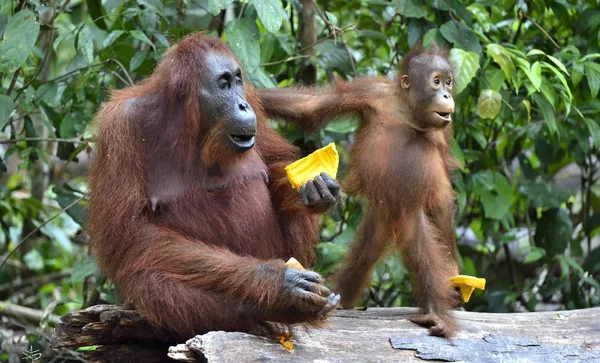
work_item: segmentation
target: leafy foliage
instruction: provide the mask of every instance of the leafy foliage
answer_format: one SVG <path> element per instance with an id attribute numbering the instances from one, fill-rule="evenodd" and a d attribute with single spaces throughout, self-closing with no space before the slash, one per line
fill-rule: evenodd
<path id="1" fill-rule="evenodd" d="M 34 285 L 35 289 L 3 294 L 2 299 L 62 313 L 91 301 L 92 296 L 114 302 L 114 289 L 95 271 L 93 259 L 86 258 L 85 212 L 86 170 L 93 144 L 90 122 L 109 89 L 126 87 L 147 77 L 167 47 L 189 32 L 201 30 L 226 39 L 240 60 L 250 81 L 259 87 L 296 85 L 307 65 L 315 66 L 319 84 L 334 74 L 347 79 L 372 75 L 394 76 L 402 56 L 420 40 L 451 48 L 451 59 L 456 68 L 456 108 L 452 151 L 464 165 L 454 178 L 458 204 L 457 227 L 462 272 L 489 278 L 487 290 L 472 297 L 468 309 L 500 311 L 590 307 L 599 304 L 600 248 L 600 102 L 596 98 L 600 90 L 600 12 L 596 1 L 502 1 L 340 0 L 317 1 L 315 44 L 300 44 L 302 0 L 101 1 L 20 1 L 0 1 L 0 252 L 4 259 L 13 252 L 0 270 L 0 284 L 17 283 L 28 278 L 73 270 L 72 278 Z M 317 248 L 319 259 L 315 268 L 326 275 L 336 270 L 361 220 L 362 202 L 349 196 L 323 219 L 322 243 Z M 378 265 L 364 305 L 412 305 L 410 281 L 398 255 L 389 257 Z M 340 177 L 344 176 L 356 124 L 352 118 L 340 118 L 313 136 L 275 120 L 272 125 L 307 152 L 334 140 L 341 154 Z"/>

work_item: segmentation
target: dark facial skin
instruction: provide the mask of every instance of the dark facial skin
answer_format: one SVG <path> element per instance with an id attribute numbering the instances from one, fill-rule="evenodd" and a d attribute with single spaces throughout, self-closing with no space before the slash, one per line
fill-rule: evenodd
<path id="1" fill-rule="evenodd" d="M 454 111 L 454 102 L 452 94 L 453 80 L 452 70 L 446 59 L 439 56 L 428 57 L 421 55 L 411 60 L 409 66 L 408 75 L 402 75 L 401 82 L 402 87 L 409 90 L 409 98 L 415 126 L 420 129 L 437 128 L 445 128 L 451 121 L 451 115 Z"/>
<path id="2" fill-rule="evenodd" d="M 241 69 L 232 57 L 215 52 L 207 54 L 204 61 L 206 65 L 199 94 L 200 102 L 204 112 L 208 112 L 208 118 L 224 122 L 227 135 L 227 141 L 236 152 L 243 152 L 249 150 L 254 146 L 256 133 L 256 119 L 255 114 L 251 107 L 246 101 Z"/>

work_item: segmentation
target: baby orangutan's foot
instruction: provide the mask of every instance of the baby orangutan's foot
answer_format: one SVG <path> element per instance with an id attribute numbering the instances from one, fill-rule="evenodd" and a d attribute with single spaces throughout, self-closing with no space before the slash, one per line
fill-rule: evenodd
<path id="1" fill-rule="evenodd" d="M 450 316 L 446 315 L 440 315 L 432 313 L 419 313 L 410 318 L 411 322 L 429 328 L 431 335 L 440 337 L 449 338 L 454 335 L 454 324 L 453 320 Z"/>

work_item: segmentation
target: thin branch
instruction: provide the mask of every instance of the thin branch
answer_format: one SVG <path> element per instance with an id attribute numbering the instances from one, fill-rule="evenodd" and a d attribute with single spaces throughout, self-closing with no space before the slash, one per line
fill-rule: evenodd
<path id="1" fill-rule="evenodd" d="M 37 141 L 42 142 L 55 142 L 68 143 L 87 142 L 91 142 L 91 139 L 73 138 L 51 138 L 33 137 L 28 138 L 12 139 L 0 140 L 0 144 L 12 144 L 22 142 L 33 142 Z"/>
<path id="2" fill-rule="evenodd" d="M 43 311 L 32 309 L 28 307 L 12 304 L 8 302 L 4 301 L 0 301 L 0 311 L 2 311 L 2 314 L 8 316 L 19 319 L 22 319 L 30 322 L 39 323 L 45 319 L 45 315 Z M 53 325 L 57 324 L 61 318 L 56 315 L 50 314 L 46 320 Z"/>
<path id="3" fill-rule="evenodd" d="M 13 77 L 10 84 L 8 89 L 6 93 L 7 96 L 9 96 L 14 88 L 15 85 L 21 70 L 20 68 L 14 72 Z"/>
<path id="4" fill-rule="evenodd" d="M 536 22 L 530 17 L 526 14 L 523 15 L 529 20 L 546 36 L 554 45 L 560 52 L 561 48 L 555 40 L 548 34 L 544 28 L 543 28 Z"/>
<path id="5" fill-rule="evenodd" d="M 42 223 L 28 234 L 16 244 L 12 251 L 8 253 L 0 265 L 0 270 L 8 260 L 24 243 L 27 239 L 37 232 L 43 227 L 64 212 L 76 204 L 84 198 L 83 194 L 82 196 L 78 198 L 74 201 L 62 209 L 50 218 Z"/>
<path id="6" fill-rule="evenodd" d="M 309 55 L 300 55 L 298 56 L 293 56 L 286 58 L 282 60 L 264 63 L 261 64 L 261 66 L 267 66 L 280 64 L 289 62 L 298 59 L 309 58 L 313 57 Z"/>
<path id="7" fill-rule="evenodd" d="M 244 2 L 243 1 L 242 6 L 238 15 L 237 19 L 240 19 L 242 16 L 245 9 L 246 3 Z"/>
<path id="8" fill-rule="evenodd" d="M 340 28 L 331 23 L 327 15 L 323 13 L 317 5 L 315 0 L 312 0 L 316 10 L 321 18 L 323 19 L 327 26 L 330 30 L 334 37 L 339 33 L 341 41 L 348 56 L 350 61 L 353 73 L 354 78 L 358 77 L 357 76 L 357 72 L 355 62 L 348 45 L 346 41 L 343 36 L 343 33 Z"/>
<path id="9" fill-rule="evenodd" d="M 132 79 L 126 69 L 121 62 L 117 59 L 113 57 L 113 58 L 108 59 L 114 62 L 120 67 L 127 78 L 129 82 L 130 85 L 134 85 L 135 82 Z M 125 80 L 124 83 L 127 83 Z"/>
<path id="10" fill-rule="evenodd" d="M 56 78 L 40 82 L 40 84 L 49 83 L 53 82 L 60 81 L 71 76 L 84 70 L 86 70 L 95 67 L 101 66 L 111 61 L 111 59 L 107 59 L 101 63 L 91 65 L 79 68 L 68 72 L 60 76 L 57 76 Z"/>

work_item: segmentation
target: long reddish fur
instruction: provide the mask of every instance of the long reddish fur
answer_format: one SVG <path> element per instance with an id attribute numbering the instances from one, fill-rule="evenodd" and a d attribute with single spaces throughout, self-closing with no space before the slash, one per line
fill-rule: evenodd
<path id="1" fill-rule="evenodd" d="M 220 120 L 206 120 L 198 103 L 199 74 L 204 71 L 202 59 L 206 52 L 216 51 L 236 59 L 229 48 L 220 40 L 195 33 L 185 38 L 166 52 L 151 77 L 141 84 L 112 92 L 110 99 L 100 108 L 95 121 L 97 128 L 95 157 L 89 178 L 90 194 L 88 227 L 92 242 L 91 247 L 100 267 L 114 283 L 123 298 L 145 314 L 153 325 L 180 338 L 185 338 L 214 329 L 222 330 L 251 331 L 263 321 L 320 324 L 302 316 L 295 316 L 287 311 L 288 304 L 282 296 L 284 259 L 294 257 L 307 267 L 314 261 L 314 246 L 318 239 L 317 216 L 309 213 L 286 178 L 284 167 L 298 158 L 298 151 L 267 125 L 262 106 L 251 86 L 245 85 L 247 101 L 255 111 L 258 125 L 255 148 L 243 154 L 235 154 L 223 146 L 223 136 L 218 126 Z M 150 197 L 153 192 L 165 197 L 154 207 Z"/>
<path id="2" fill-rule="evenodd" d="M 337 276 L 337 292 L 341 295 L 343 307 L 351 307 L 362 293 L 362 288 L 369 280 L 373 266 L 386 250 L 392 248 L 399 248 L 414 279 L 416 303 L 420 310 L 414 321 L 429 323 L 435 321 L 438 326 L 433 334 L 451 337 L 455 330 L 454 322 L 447 311 L 457 304 L 457 294 L 447 279 L 458 274 L 455 250 L 454 211 L 454 194 L 449 175 L 459 165 L 450 152 L 451 127 L 421 131 L 411 125 L 417 111 L 411 107 L 407 90 L 400 86 L 400 74 L 395 82 L 383 77 L 363 77 L 350 82 L 335 80 L 326 87 L 296 87 L 284 89 L 263 89 L 258 91 L 268 116 L 293 122 L 309 132 L 317 129 L 334 118 L 343 114 L 358 115 L 359 124 L 351 154 L 348 175 L 344 183 L 346 192 L 364 196 L 369 205 L 357 234 L 357 239 Z M 409 60 L 425 52 L 430 56 L 439 56 L 448 59 L 448 53 L 436 47 L 428 51 L 418 48 L 406 55 L 400 68 L 401 74 L 407 74 Z"/>

